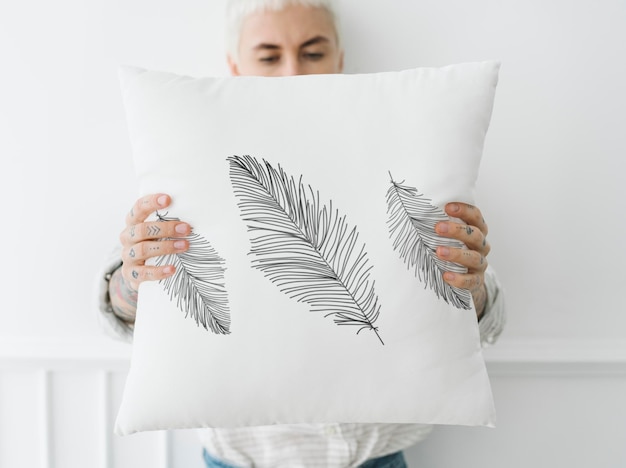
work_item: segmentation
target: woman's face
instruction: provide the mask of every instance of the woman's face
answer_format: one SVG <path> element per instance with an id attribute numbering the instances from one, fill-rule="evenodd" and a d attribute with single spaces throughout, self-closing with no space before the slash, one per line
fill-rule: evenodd
<path id="1" fill-rule="evenodd" d="M 330 14 L 325 9 L 293 5 L 278 11 L 264 11 L 252 14 L 245 19 L 242 26 L 237 61 L 229 55 L 228 60 L 230 70 L 233 75 L 283 76 L 310 74 L 341 73 L 343 68 L 343 52 L 338 48 L 337 37 Z"/>

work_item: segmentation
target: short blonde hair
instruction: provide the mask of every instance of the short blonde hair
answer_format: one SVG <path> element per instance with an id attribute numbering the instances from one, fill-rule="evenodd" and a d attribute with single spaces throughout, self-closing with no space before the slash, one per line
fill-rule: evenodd
<path id="1" fill-rule="evenodd" d="M 330 14 L 336 34 L 338 48 L 341 49 L 341 43 L 339 25 L 339 21 L 336 9 L 336 0 L 228 0 L 226 8 L 226 26 L 225 30 L 226 36 L 225 40 L 227 52 L 234 60 L 238 60 L 238 53 L 241 30 L 244 21 L 249 15 L 263 10 L 278 11 L 283 9 L 288 6 L 295 5 L 317 8 L 324 8 Z"/>

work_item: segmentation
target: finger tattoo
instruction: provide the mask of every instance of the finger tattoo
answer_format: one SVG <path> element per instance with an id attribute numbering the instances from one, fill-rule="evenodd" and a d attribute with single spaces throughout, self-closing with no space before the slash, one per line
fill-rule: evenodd
<path id="1" fill-rule="evenodd" d="M 134 248 L 131 248 L 130 253 L 129 251 L 129 256 L 132 258 L 134 258 L 136 254 L 135 253 Z"/>
<path id="2" fill-rule="evenodd" d="M 131 228 L 130 232 L 130 236 L 133 237 L 135 236 L 135 226 L 134 224 Z"/>
<path id="3" fill-rule="evenodd" d="M 467 225 L 466 230 L 467 235 L 471 235 L 473 233 L 473 229 L 469 226 L 468 227 Z"/>
<path id="4" fill-rule="evenodd" d="M 134 217 L 134 208 L 131 208 L 130 212 L 130 216 L 133 217 Z"/>
<path id="5" fill-rule="evenodd" d="M 147 229 L 148 233 L 150 236 L 154 236 L 158 234 L 159 233 L 161 229 L 159 227 L 155 226 L 149 226 Z"/>
<path id="6" fill-rule="evenodd" d="M 134 279 L 137 279 L 139 275 L 137 271 L 136 270 L 132 270 L 132 273 L 131 273 Z"/>

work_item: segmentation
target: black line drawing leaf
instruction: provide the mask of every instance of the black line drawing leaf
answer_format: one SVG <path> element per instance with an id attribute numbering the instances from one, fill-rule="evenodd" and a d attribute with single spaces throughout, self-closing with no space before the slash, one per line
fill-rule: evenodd
<path id="1" fill-rule="evenodd" d="M 332 205 L 332 201 L 327 205 L 320 204 L 319 193 L 285 173 L 279 164 L 277 170 L 265 160 L 261 162 L 252 156 L 228 156 L 231 180 L 241 213 L 251 235 L 252 266 L 259 270 L 284 293 L 291 298 L 309 305 L 310 311 L 324 313 L 324 317 L 332 316 L 337 325 L 358 327 L 357 334 L 364 329 L 372 330 L 384 346 L 375 324 L 380 312 L 380 305 L 370 275 L 371 269 L 364 244 L 358 242 L 359 235 L 356 227 L 350 228 L 346 221 Z"/>
<path id="2" fill-rule="evenodd" d="M 173 276 L 160 280 L 169 295 L 171 300 L 176 302 L 178 308 L 185 312 L 185 317 L 191 316 L 199 327 L 200 325 L 216 334 L 230 334 L 230 316 L 227 293 L 224 280 L 225 262 L 206 239 L 194 233 L 186 237 L 189 242 L 189 250 L 178 254 L 172 254 L 158 257 L 154 263 L 158 266 L 171 264 L 175 266 L 176 270 Z M 158 221 L 178 221 L 179 219 L 157 213 Z"/>
<path id="3" fill-rule="evenodd" d="M 391 185 L 387 192 L 388 218 L 389 229 L 394 249 L 399 252 L 408 269 L 414 268 L 416 276 L 439 297 L 458 308 L 467 310 L 471 308 L 471 293 L 466 289 L 456 288 L 444 282 L 443 274 L 446 270 L 458 273 L 466 273 L 467 269 L 459 264 L 442 260 L 436 255 L 436 247 L 441 246 L 463 248 L 463 243 L 455 239 L 444 238 L 435 233 L 435 224 L 441 221 L 449 221 L 448 217 L 444 211 L 434 205 L 415 188 L 395 182 L 390 173 Z"/>

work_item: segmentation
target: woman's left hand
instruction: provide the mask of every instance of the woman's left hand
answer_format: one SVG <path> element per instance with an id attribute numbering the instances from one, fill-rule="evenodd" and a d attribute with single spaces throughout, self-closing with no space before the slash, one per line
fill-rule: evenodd
<path id="1" fill-rule="evenodd" d="M 465 224 L 452 221 L 436 223 L 435 232 L 443 237 L 456 239 L 464 243 L 467 249 L 444 247 L 437 247 L 437 256 L 443 260 L 450 261 L 467 267 L 468 271 L 464 274 L 449 272 L 443 273 L 444 280 L 452 286 L 470 290 L 474 301 L 477 317 L 480 318 L 484 312 L 487 298 L 486 289 L 484 283 L 484 274 L 488 264 L 486 257 L 490 250 L 490 246 L 486 239 L 488 228 L 480 210 L 476 207 L 465 203 L 453 202 L 445 205 L 445 212 L 450 216 L 462 220 Z"/>

